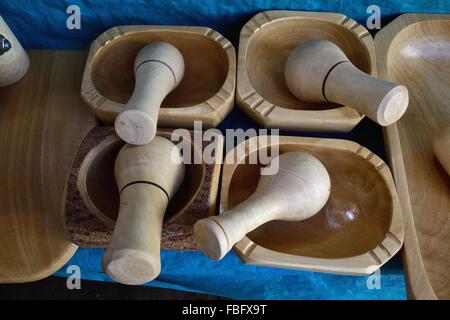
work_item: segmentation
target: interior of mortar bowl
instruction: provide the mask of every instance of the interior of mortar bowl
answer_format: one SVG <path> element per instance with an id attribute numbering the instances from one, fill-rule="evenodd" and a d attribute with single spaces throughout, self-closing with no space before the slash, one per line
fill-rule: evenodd
<path id="1" fill-rule="evenodd" d="M 119 209 L 120 199 L 114 174 L 114 166 L 117 155 L 124 143 L 123 140 L 117 139 L 106 140 L 95 147 L 83 161 L 78 178 L 78 185 L 83 186 L 80 191 L 85 204 L 92 213 L 98 216 L 100 220 L 112 224 L 116 221 Z M 165 221 L 176 216 L 179 213 L 185 210 L 192 202 L 198 193 L 205 178 L 206 172 L 205 163 L 200 164 L 185 164 L 185 174 L 183 182 L 174 196 L 170 201 L 164 217 Z M 191 154 L 201 152 L 192 141 L 191 148 Z M 157 134 L 169 139 L 169 134 Z"/>
<path id="2" fill-rule="evenodd" d="M 353 152 L 322 147 L 303 146 L 286 144 L 280 146 L 280 154 L 291 151 L 305 151 L 318 158 L 327 169 L 331 180 L 331 194 L 327 203 L 321 211 L 309 219 L 302 221 L 273 221 L 266 223 L 247 235 L 250 240 L 262 247 L 275 251 L 294 255 L 318 258 L 340 258 L 351 257 L 366 253 L 374 248 L 383 241 L 391 223 L 393 207 L 393 200 L 384 179 L 377 170 L 370 163 Z M 254 192 L 259 181 L 261 164 L 249 164 L 248 155 L 245 160 L 236 165 L 228 187 L 228 198 L 224 200 L 229 210 L 244 201 Z"/>

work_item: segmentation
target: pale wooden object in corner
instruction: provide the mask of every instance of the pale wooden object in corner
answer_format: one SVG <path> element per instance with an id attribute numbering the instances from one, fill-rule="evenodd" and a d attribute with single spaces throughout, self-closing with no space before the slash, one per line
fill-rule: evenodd
<path id="1" fill-rule="evenodd" d="M 403 83 L 408 88 L 410 95 L 410 102 L 407 113 L 395 124 L 384 128 L 385 142 L 402 208 L 405 225 L 405 238 L 403 258 L 409 298 L 422 299 L 450 299 L 450 256 L 447 251 L 450 246 L 450 178 L 435 157 L 432 148 L 433 142 L 450 124 L 450 89 L 450 15 L 432 14 L 405 14 L 394 20 L 376 34 L 375 40 L 380 78 Z"/>
<path id="2" fill-rule="evenodd" d="M 161 232 L 164 214 L 169 201 L 182 183 L 185 169 L 180 152 L 176 146 L 169 140 L 161 137 L 156 137 L 151 143 L 141 146 L 134 146 L 126 144 L 119 153 L 115 165 L 115 173 L 117 185 L 120 193 L 120 205 L 119 212 L 110 244 L 103 258 L 103 267 L 106 273 L 117 282 L 133 285 L 143 284 L 152 280 L 158 276 L 161 270 L 160 253 Z"/>
<path id="3" fill-rule="evenodd" d="M 272 220 L 300 221 L 307 219 L 322 209 L 329 197 L 331 184 L 327 171 L 321 162 L 309 154 L 302 152 L 288 152 L 274 158 L 268 166 L 279 168 L 275 174 L 262 176 L 255 192 L 252 196 L 235 208 L 217 216 L 199 220 L 194 226 L 194 237 L 201 251 L 214 260 L 219 260 L 239 241 L 248 233 L 265 223 Z"/>
<path id="4" fill-rule="evenodd" d="M 433 146 L 434 153 L 441 164 L 450 176 L 450 127 L 444 131 L 444 132 L 434 139 Z"/>
<path id="5" fill-rule="evenodd" d="M 185 58 L 185 73 L 180 85 L 165 98 L 159 111 L 158 127 L 171 127 L 194 128 L 194 121 L 202 121 L 203 127 L 214 127 L 221 122 L 234 106 L 236 79 L 236 55 L 234 47 L 231 42 L 215 30 L 205 27 L 171 26 L 139 25 L 128 26 L 116 26 L 104 32 L 92 43 L 86 63 L 81 89 L 81 95 L 83 99 L 100 119 L 107 124 L 113 124 L 116 116 L 123 110 L 132 93 L 133 62 L 139 50 L 150 42 L 159 41 L 167 42 L 175 46 Z"/>
<path id="6" fill-rule="evenodd" d="M 184 74 L 184 61 L 180 52 L 173 46 L 165 42 L 153 42 L 144 47 L 138 54 L 134 63 L 135 87 L 132 95 L 126 105 L 126 109 L 119 114 L 115 120 L 115 129 L 119 137 L 129 144 L 140 145 L 148 143 L 155 137 L 156 133 L 159 111 L 162 102 L 167 95 L 178 86 Z"/>
<path id="7" fill-rule="evenodd" d="M 348 105 L 367 116 L 382 126 L 390 125 L 398 120 L 406 111 L 408 104 L 408 92 L 406 87 L 375 78 L 363 72 L 353 65 L 347 57 L 337 45 L 327 40 L 310 40 L 300 45 L 292 51 L 287 60 L 285 67 L 285 79 L 290 91 L 300 99 L 309 102 L 332 102 L 344 105 Z"/>
<path id="8" fill-rule="evenodd" d="M 0 55 L 0 87 L 7 86 L 12 84 L 20 80 L 28 71 L 30 62 L 29 58 L 27 54 L 15 36 L 1 16 L 0 17 L 0 35 L 3 35 L 6 39 L 11 44 L 11 48 L 6 52 Z"/>
<path id="9" fill-rule="evenodd" d="M 388 166 L 377 156 L 359 144 L 345 140 L 280 136 L 279 140 L 260 136 L 246 140 L 228 153 L 224 161 L 222 173 L 220 211 L 225 212 L 238 206 L 252 195 L 260 177 L 260 164 L 249 164 L 249 159 L 257 153 L 264 154 L 268 148 L 279 148 L 280 155 L 292 151 L 301 151 L 309 153 L 321 161 L 327 170 L 331 180 L 331 193 L 328 201 L 320 212 L 303 221 L 270 221 L 248 234 L 233 247 L 244 263 L 331 273 L 360 275 L 369 274 L 377 270 L 400 250 L 403 242 L 403 226 L 400 206 L 392 177 Z"/>
<path id="10" fill-rule="evenodd" d="M 77 248 L 69 239 L 64 226 L 63 217 L 63 203 L 65 199 L 65 187 L 73 159 L 84 137 L 97 123 L 95 117 L 79 97 L 79 88 L 81 81 L 83 67 L 87 53 L 83 52 L 32 50 L 28 52 L 31 62 L 28 74 L 22 80 L 11 86 L 0 88 L 0 166 L 5 169 L 0 171 L 0 283 L 36 281 L 50 275 L 59 269 L 70 259 Z"/>
<path id="11" fill-rule="evenodd" d="M 349 106 L 341 106 L 331 103 L 313 103 L 302 101 L 292 94 L 285 83 L 284 74 L 284 68 L 287 57 L 294 48 L 306 41 L 316 39 L 321 39 L 334 42 L 341 48 L 352 63 L 359 69 L 373 76 L 377 75 L 374 43 L 369 31 L 355 21 L 342 14 L 321 12 L 283 11 L 263 11 L 256 15 L 243 26 L 240 35 L 237 78 L 238 82 L 236 98 L 239 106 L 251 117 L 261 125 L 268 128 L 278 128 L 286 130 L 345 132 L 352 130 L 362 119 L 363 115 Z"/>

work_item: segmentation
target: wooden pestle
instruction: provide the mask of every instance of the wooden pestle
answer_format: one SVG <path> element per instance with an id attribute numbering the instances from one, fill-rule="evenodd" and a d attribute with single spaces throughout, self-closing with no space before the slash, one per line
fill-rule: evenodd
<path id="1" fill-rule="evenodd" d="M 450 174 L 450 127 L 449 127 L 436 138 L 433 142 L 433 148 L 435 155 L 448 174 L 449 176 Z"/>
<path id="2" fill-rule="evenodd" d="M 120 150 L 115 163 L 115 174 L 120 196 L 120 206 L 118 216 L 110 244 L 103 258 L 103 268 L 108 275 L 117 282 L 134 285 L 145 283 L 152 280 L 158 276 L 161 268 L 160 259 L 160 249 L 161 233 L 164 214 L 169 201 L 180 185 L 184 176 L 184 166 L 179 149 L 170 141 L 161 137 L 155 137 L 151 143 L 141 146 L 135 146 L 127 144 Z"/>
<path id="3" fill-rule="evenodd" d="M 406 111 L 409 100 L 407 87 L 375 78 L 361 71 L 353 65 L 337 45 L 329 41 L 323 40 L 310 40 L 300 45 L 292 51 L 287 60 L 285 67 L 285 79 L 288 87 L 292 93 L 300 99 L 307 102 L 332 102 L 349 106 L 364 114 L 381 125 L 386 126 L 396 122 Z"/>
<path id="4" fill-rule="evenodd" d="M 126 109 L 119 114 L 115 120 L 115 129 L 119 137 L 130 144 L 141 145 L 148 143 L 154 138 L 156 133 L 159 110 L 162 102 L 167 95 L 178 86 L 181 81 L 184 74 L 184 61 L 180 52 L 173 46 L 164 42 L 154 42 L 144 47 L 138 54 L 135 60 L 134 68 L 135 72 L 135 87 L 132 95 L 126 105 Z"/>
<path id="5" fill-rule="evenodd" d="M 256 191 L 245 201 L 234 208 L 219 215 L 199 220 L 194 224 L 194 238 L 202 252 L 214 260 L 219 260 L 239 241 L 248 233 L 264 223 L 273 220 L 285 220 L 294 221 L 307 219 L 320 211 L 329 198 L 331 183 L 327 170 L 320 161 L 308 153 L 294 151 L 282 154 L 278 157 L 279 169 L 275 175 L 264 175 L 260 177 Z"/>

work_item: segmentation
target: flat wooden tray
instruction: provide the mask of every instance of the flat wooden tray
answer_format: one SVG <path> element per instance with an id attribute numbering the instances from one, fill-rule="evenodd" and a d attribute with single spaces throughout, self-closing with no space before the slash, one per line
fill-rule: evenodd
<path id="1" fill-rule="evenodd" d="M 28 52 L 31 60 L 30 68 L 26 76 L 20 81 L 12 86 L 0 88 L 0 177 L 0 283 L 23 282 L 38 280 L 52 274 L 71 258 L 77 246 L 70 242 L 64 227 L 61 207 L 64 193 L 64 189 L 74 156 L 83 138 L 89 130 L 96 125 L 96 119 L 78 95 L 86 56 L 86 52 L 32 50 Z"/>
<path id="2" fill-rule="evenodd" d="M 400 16 L 380 31 L 375 39 L 380 77 L 403 84 L 409 89 L 410 103 L 407 112 L 397 123 L 384 129 L 386 146 L 390 160 L 404 215 L 405 227 L 404 263 L 410 297 L 420 299 L 450 299 L 450 179 L 433 155 L 432 140 L 450 124 L 450 15 L 414 14 L 406 14 Z"/>
<path id="3" fill-rule="evenodd" d="M 391 173 L 387 165 L 377 156 L 357 143 L 345 140 L 292 137 L 279 136 L 279 141 L 259 137 L 249 139 L 235 148 L 242 148 L 240 152 L 229 152 L 225 159 L 222 176 L 220 208 L 222 212 L 237 205 L 246 199 L 254 192 L 259 180 L 261 164 L 249 164 L 248 158 L 256 152 L 262 152 L 275 146 L 279 146 L 280 153 L 296 150 L 306 151 L 317 157 L 327 167 L 331 180 L 331 195 L 326 205 L 318 214 L 304 221 L 272 221 L 261 226 L 249 234 L 234 247 L 244 262 L 252 264 L 345 274 L 368 274 L 375 271 L 399 251 L 403 242 L 403 227 L 400 206 Z"/>
<path id="4" fill-rule="evenodd" d="M 117 26 L 106 31 L 93 42 L 90 49 L 83 78 L 81 93 L 83 98 L 97 116 L 107 124 L 113 123 L 116 115 L 121 112 L 132 93 L 134 86 L 134 80 L 133 67 L 135 58 L 140 49 L 152 41 L 165 41 L 175 46 L 183 55 L 185 63 L 185 71 L 183 79 L 178 87 L 166 97 L 159 112 L 158 127 L 176 127 L 193 128 L 195 120 L 202 121 L 204 127 L 214 127 L 222 121 L 234 105 L 236 78 L 236 54 L 233 45 L 219 33 L 207 27 L 161 26 L 144 25 L 142 26 Z"/>
<path id="5" fill-rule="evenodd" d="M 72 241 L 82 247 L 105 247 L 109 245 L 119 208 L 119 195 L 114 176 L 114 165 L 117 154 L 124 142 L 119 139 L 112 127 L 97 127 L 88 134 L 81 145 L 72 168 L 68 184 L 65 211 L 66 224 Z M 216 133 L 213 139 L 217 147 L 214 156 L 214 163 L 205 163 L 185 164 L 186 171 L 184 180 L 178 191 L 170 202 L 165 214 L 161 242 L 161 249 L 188 250 L 198 249 L 192 237 L 192 227 L 197 220 L 215 214 L 217 207 L 216 202 L 217 198 L 223 153 L 223 137 L 220 133 Z M 201 160 L 206 146 L 210 146 L 210 142 L 195 144 L 194 131 L 190 131 L 191 147 L 191 155 L 198 154 Z M 157 135 L 170 139 L 173 129 L 158 129 Z"/>
<path id="6" fill-rule="evenodd" d="M 373 75 L 377 74 L 373 39 L 365 28 L 343 14 L 333 13 L 290 11 L 265 11 L 254 16 L 241 30 L 239 47 L 237 80 L 237 103 L 245 112 L 261 125 L 268 128 L 277 128 L 286 130 L 347 132 L 352 130 L 364 116 L 350 107 L 327 103 L 307 103 L 300 100 L 289 91 L 284 79 L 284 68 L 287 57 L 294 48 L 303 42 L 314 39 L 323 39 L 331 41 L 337 44 L 349 58 L 355 66 L 368 73 Z"/>

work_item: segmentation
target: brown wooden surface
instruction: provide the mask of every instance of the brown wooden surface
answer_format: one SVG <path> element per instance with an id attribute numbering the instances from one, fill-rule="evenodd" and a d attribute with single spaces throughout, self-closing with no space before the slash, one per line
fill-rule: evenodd
<path id="1" fill-rule="evenodd" d="M 117 114 L 123 110 L 132 93 L 134 85 L 133 63 L 140 49 L 150 42 L 159 41 L 167 42 L 175 46 L 182 54 L 185 64 L 185 73 L 180 85 L 164 99 L 159 114 L 159 127 L 182 127 L 193 128 L 194 120 L 202 120 L 204 127 L 213 127 L 220 123 L 233 107 L 236 81 L 236 54 L 233 45 L 219 33 L 209 28 L 203 27 L 154 26 L 147 26 L 117 26 L 106 31 L 93 42 L 90 49 L 83 78 L 82 91 L 82 97 L 100 119 L 109 125 L 113 122 Z"/>
<path id="2" fill-rule="evenodd" d="M 22 80 L 12 86 L 0 88 L 0 165 L 2 169 L 0 173 L 0 282 L 26 282 L 44 278 L 59 269 L 73 254 L 77 247 L 68 239 L 62 219 L 62 203 L 65 185 L 72 162 L 81 141 L 88 131 L 96 125 L 96 120 L 79 96 L 82 73 L 86 57 L 86 52 L 54 51 L 33 50 L 28 52 L 31 60 L 29 72 Z"/>
<path id="3" fill-rule="evenodd" d="M 449 253 L 450 243 L 450 178 L 434 156 L 432 148 L 433 141 L 450 123 L 450 15 L 406 14 L 396 19 L 378 33 L 375 40 L 380 77 L 403 84 L 408 88 L 410 95 L 410 106 L 403 118 L 395 125 L 385 128 L 385 141 L 404 215 L 405 229 L 404 264 L 410 298 L 423 299 L 450 299 L 450 257 Z"/>
<path id="4" fill-rule="evenodd" d="M 261 139 L 256 142 L 256 138 L 247 139 L 245 151 L 233 165 L 230 161 L 231 152 L 226 157 L 222 175 L 220 212 L 231 209 L 245 200 L 255 191 L 260 175 L 260 164 L 249 164 L 247 157 L 255 152 L 279 145 L 280 154 L 285 152 L 298 150 L 310 153 L 322 162 L 330 175 L 331 183 L 331 194 L 326 206 L 318 213 L 305 221 L 271 221 L 256 229 L 235 245 L 236 251 L 246 263 L 345 274 L 366 274 L 374 272 L 399 251 L 403 242 L 403 227 L 400 207 L 390 170 L 383 160 L 359 144 L 345 140 L 292 137 L 281 136 L 279 141 Z"/>
<path id="5" fill-rule="evenodd" d="M 316 39 L 329 40 L 338 45 L 354 65 L 366 73 L 376 76 L 376 69 L 373 40 L 368 31 L 355 21 L 341 14 L 331 13 L 292 11 L 267 11 L 256 14 L 242 29 L 240 36 L 237 78 L 238 82 L 236 99 L 240 107 L 250 116 L 261 125 L 270 128 L 278 128 L 288 130 L 348 132 L 354 128 L 364 116 L 348 106 L 342 106 L 330 103 L 310 103 L 302 101 L 293 95 L 289 90 L 285 82 L 284 75 L 285 62 L 294 48 L 306 41 Z"/>
<path id="6" fill-rule="evenodd" d="M 114 163 L 117 153 L 124 142 L 117 137 L 112 127 L 97 127 L 90 132 L 82 143 L 71 171 L 68 187 L 65 211 L 65 219 L 72 241 L 82 247 L 105 247 L 109 244 L 119 208 L 119 196 L 114 176 Z M 164 218 L 161 242 L 161 249 L 190 250 L 197 249 L 192 237 L 192 228 L 195 222 L 199 219 L 214 215 L 217 209 L 216 205 L 221 167 L 223 140 L 222 135 L 218 135 L 218 148 L 215 157 L 215 164 L 186 164 L 185 169 L 185 177 L 178 191 L 170 202 Z M 157 135 L 170 139 L 172 129 L 158 129 Z M 199 152 L 198 148 L 192 146 L 192 153 Z M 205 142 L 201 145 L 203 149 L 209 143 Z M 190 134 L 193 138 L 193 130 Z"/>

